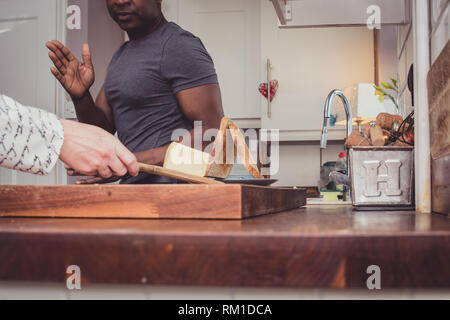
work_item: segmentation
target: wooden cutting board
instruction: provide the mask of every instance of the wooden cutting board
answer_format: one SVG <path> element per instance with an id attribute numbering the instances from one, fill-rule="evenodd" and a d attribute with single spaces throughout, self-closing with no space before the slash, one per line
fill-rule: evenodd
<path id="1" fill-rule="evenodd" d="M 71 186 L 0 186 L 0 216 L 33 217 L 104 218 L 160 218 L 183 219 L 242 219 L 301 207 L 306 204 L 306 189 L 296 189 L 241 185 L 179 185 L 93 185 Z"/>

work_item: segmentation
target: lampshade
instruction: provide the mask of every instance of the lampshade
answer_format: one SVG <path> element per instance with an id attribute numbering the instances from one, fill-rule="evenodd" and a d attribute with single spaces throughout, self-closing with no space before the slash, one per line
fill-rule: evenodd
<path id="1" fill-rule="evenodd" d="M 361 124 L 365 124 L 375 120 L 378 114 L 382 112 L 386 112 L 392 114 L 398 114 L 394 103 L 389 98 L 385 98 L 383 102 L 379 102 L 379 97 L 375 95 L 375 91 L 374 84 L 370 83 L 359 83 L 357 84 L 346 88 L 342 90 L 348 99 L 351 106 L 353 119 L 352 120 L 353 125 Z M 332 110 L 332 114 L 337 115 L 336 125 L 346 125 L 346 120 L 345 111 L 340 99 L 336 99 Z"/>

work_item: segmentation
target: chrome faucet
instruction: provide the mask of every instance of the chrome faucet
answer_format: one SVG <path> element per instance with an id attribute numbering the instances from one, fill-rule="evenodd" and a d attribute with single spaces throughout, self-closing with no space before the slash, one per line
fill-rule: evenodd
<path id="1" fill-rule="evenodd" d="M 348 100 L 342 91 L 336 89 L 331 91 L 326 100 L 324 110 L 324 119 L 322 133 L 320 143 L 320 148 L 325 149 L 327 145 L 327 130 L 328 120 L 331 114 L 331 108 L 332 102 L 335 96 L 337 96 L 341 98 L 343 102 L 345 110 L 346 115 L 347 127 L 347 138 L 351 134 L 352 130 L 352 112 L 350 104 Z"/>
<path id="2" fill-rule="evenodd" d="M 320 143 L 320 161 L 322 166 L 322 149 L 325 149 L 327 145 L 327 130 L 328 120 L 331 115 L 331 107 L 334 97 L 337 96 L 341 98 L 343 102 L 345 110 L 346 115 L 347 129 L 346 136 L 348 137 L 352 132 L 352 112 L 350 104 L 348 100 L 342 91 L 335 89 L 329 93 L 325 103 L 324 112 L 324 119 L 322 133 Z M 347 200 L 347 188 L 346 186 L 350 187 L 350 165 L 349 161 L 348 152 L 347 153 L 347 173 L 346 175 L 336 172 L 331 172 L 329 178 L 336 182 L 337 180 L 343 180 L 339 182 L 344 183 L 344 187 L 343 200 Z"/>

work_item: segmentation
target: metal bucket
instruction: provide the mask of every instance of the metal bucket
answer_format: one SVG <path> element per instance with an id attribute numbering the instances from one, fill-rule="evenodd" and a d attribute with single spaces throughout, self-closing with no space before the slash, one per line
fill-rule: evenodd
<path id="1" fill-rule="evenodd" d="M 355 207 L 410 207 L 414 205 L 414 156 L 413 147 L 354 147 L 349 150 L 350 170 L 352 186 L 352 202 Z"/>

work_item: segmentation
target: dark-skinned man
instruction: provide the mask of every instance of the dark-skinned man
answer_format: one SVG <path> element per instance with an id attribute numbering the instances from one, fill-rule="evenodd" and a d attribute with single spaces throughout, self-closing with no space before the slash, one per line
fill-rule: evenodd
<path id="1" fill-rule="evenodd" d="M 79 121 L 101 127 L 111 133 L 117 132 L 121 142 L 136 155 L 137 160 L 145 163 L 159 165 L 163 164 L 166 151 L 171 142 L 172 134 L 176 129 L 185 129 L 190 131 L 189 140 L 187 135 L 180 140 L 186 145 L 193 146 L 193 121 L 201 121 L 203 130 L 219 128 L 223 113 L 220 90 L 212 59 L 199 39 L 172 22 L 167 22 L 161 11 L 162 0 L 105 0 L 110 14 L 119 26 L 128 33 L 130 41 L 124 43 L 114 55 L 109 66 L 105 82 L 96 100 L 90 95 L 89 90 L 94 81 L 94 69 L 88 44 L 83 45 L 82 52 L 83 63 L 80 63 L 66 47 L 57 41 L 48 42 L 49 56 L 55 65 L 50 70 L 71 96 L 74 103 L 77 115 Z M 121 183 L 171 183 L 169 179 L 141 173 L 136 177 L 124 177 Z"/>

